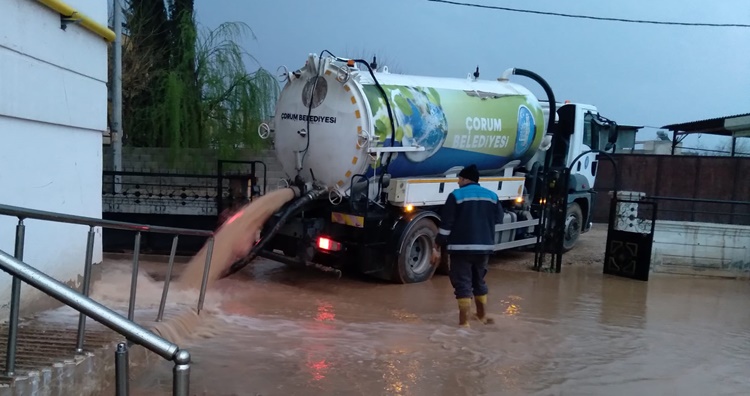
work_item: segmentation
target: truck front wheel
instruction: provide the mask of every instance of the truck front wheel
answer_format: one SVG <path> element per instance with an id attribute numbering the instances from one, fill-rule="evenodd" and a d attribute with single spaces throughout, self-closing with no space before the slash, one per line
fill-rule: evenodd
<path id="1" fill-rule="evenodd" d="M 582 232 L 583 220 L 582 211 L 578 203 L 573 202 L 569 205 L 567 209 L 565 224 L 565 229 L 563 245 L 563 251 L 565 252 L 569 251 L 574 247 Z"/>
<path id="2" fill-rule="evenodd" d="M 429 280 L 434 274 L 436 267 L 431 264 L 431 257 L 435 239 L 438 232 L 438 228 L 434 222 L 428 218 L 420 218 L 407 232 L 403 239 L 403 243 L 401 251 L 398 255 L 394 277 L 396 282 L 403 283 L 417 283 Z"/>

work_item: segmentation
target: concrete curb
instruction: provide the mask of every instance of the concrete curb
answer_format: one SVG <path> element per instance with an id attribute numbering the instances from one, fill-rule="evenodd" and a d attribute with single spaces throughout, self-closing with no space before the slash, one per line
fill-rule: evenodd
<path id="1" fill-rule="evenodd" d="M 90 319 L 88 332 L 106 332 L 111 340 L 83 355 L 76 356 L 71 348 L 70 358 L 54 363 L 49 366 L 27 372 L 22 376 L 16 377 L 11 386 L 0 387 L 0 396 L 65 396 L 69 395 L 86 396 L 113 394 L 115 382 L 115 351 L 119 342 L 123 342 L 124 338 L 108 329 L 94 330 Z M 138 321 L 145 327 L 180 346 L 190 337 L 190 330 L 199 324 L 209 313 L 205 311 L 199 316 L 194 308 L 185 308 L 178 310 L 166 311 L 162 322 Z M 129 378 L 134 378 L 153 365 L 165 360 L 162 357 L 139 345 L 129 346 Z M 179 322 L 180 326 L 170 326 Z"/>

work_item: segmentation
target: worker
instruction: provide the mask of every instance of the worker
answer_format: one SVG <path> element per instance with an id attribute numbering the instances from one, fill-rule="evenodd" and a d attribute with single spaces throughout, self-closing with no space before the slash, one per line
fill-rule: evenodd
<path id="1" fill-rule="evenodd" d="M 485 324 L 495 323 L 486 312 L 488 289 L 485 279 L 490 254 L 494 253 L 495 235 L 495 225 L 502 222 L 503 210 L 496 193 L 479 185 L 479 173 L 475 164 L 462 169 L 458 176 L 458 188 L 450 193 L 442 210 L 439 231 L 435 241 L 437 245 L 444 247 L 450 258 L 449 276 L 459 308 L 459 326 L 469 327 L 472 296 L 476 305 L 476 319 Z"/>

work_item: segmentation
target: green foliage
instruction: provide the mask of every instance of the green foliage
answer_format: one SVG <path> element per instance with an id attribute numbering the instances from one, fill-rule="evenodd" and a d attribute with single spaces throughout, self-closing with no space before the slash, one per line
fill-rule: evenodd
<path id="1" fill-rule="evenodd" d="M 199 30 L 193 17 L 193 0 L 170 0 L 167 8 L 161 0 L 132 0 L 125 13 L 128 43 L 123 39 L 123 123 L 126 145 L 141 147 L 169 147 L 171 160 L 175 160 L 184 148 L 213 148 L 218 150 L 221 158 L 232 159 L 241 148 L 261 148 L 264 142 L 258 137 L 257 131 L 259 124 L 273 115 L 273 107 L 279 95 L 279 85 L 275 78 L 263 68 L 250 73 L 244 59 L 254 60 L 238 43 L 249 34 L 254 39 L 251 29 L 246 24 L 229 22 L 212 29 Z"/>
<path id="2" fill-rule="evenodd" d="M 222 156 L 229 156 L 234 148 L 258 148 L 263 144 L 257 133 L 258 127 L 263 120 L 270 118 L 273 114 L 273 107 L 279 93 L 279 86 L 274 76 L 262 68 L 253 73 L 247 73 L 243 58 L 246 54 L 237 44 L 238 38 L 250 30 L 246 25 L 239 23 L 225 23 L 213 30 L 207 30 L 197 48 L 197 65 L 198 83 L 202 88 L 202 99 L 203 113 L 206 117 L 203 123 L 210 146 L 218 148 Z"/>

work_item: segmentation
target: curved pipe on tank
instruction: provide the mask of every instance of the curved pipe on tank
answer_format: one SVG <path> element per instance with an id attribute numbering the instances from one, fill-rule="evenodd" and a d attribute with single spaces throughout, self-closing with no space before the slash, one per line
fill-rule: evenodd
<path id="1" fill-rule="evenodd" d="M 220 278 L 227 277 L 239 271 L 247 265 L 258 256 L 258 254 L 267 244 L 280 230 L 290 216 L 296 213 L 306 205 L 322 196 L 328 190 L 324 189 L 315 189 L 300 197 L 301 192 L 299 188 L 292 186 L 291 188 L 295 193 L 296 200 L 284 210 L 278 221 L 270 231 L 255 244 L 247 256 L 238 260 L 229 267 Z"/>
<path id="2" fill-rule="evenodd" d="M 527 77 L 535 81 L 542 86 L 548 98 L 549 104 L 549 108 L 548 133 L 551 133 L 554 138 L 555 132 L 554 123 L 556 112 L 556 102 L 554 94 L 550 86 L 540 75 L 528 70 L 516 68 L 509 68 L 504 71 L 502 75 L 497 81 L 507 82 L 511 75 L 518 75 Z"/>
<path id="3" fill-rule="evenodd" d="M 516 68 L 509 68 L 503 72 L 502 76 L 498 80 L 506 83 L 509 79 L 510 75 L 518 75 L 527 77 L 535 81 L 541 85 L 547 96 L 549 104 L 549 116 L 547 132 L 553 136 L 552 143 L 552 150 L 553 154 L 555 151 L 554 147 L 558 139 L 556 136 L 555 120 L 556 112 L 556 102 L 554 93 L 548 83 L 540 75 L 528 70 Z M 547 155 L 545 163 L 545 169 L 549 169 L 553 155 Z"/>

